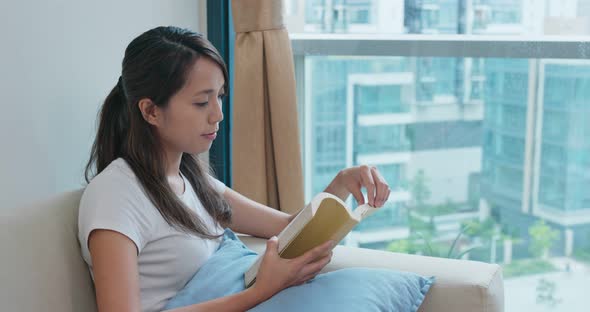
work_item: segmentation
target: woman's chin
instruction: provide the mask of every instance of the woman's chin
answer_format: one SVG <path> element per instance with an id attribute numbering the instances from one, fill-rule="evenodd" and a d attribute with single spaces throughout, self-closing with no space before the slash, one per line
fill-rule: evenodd
<path id="1" fill-rule="evenodd" d="M 192 148 L 188 151 L 187 152 L 187 153 L 194 154 L 198 154 L 205 153 L 209 151 L 211 147 L 211 144 L 207 145 L 209 146 L 200 146 Z"/>

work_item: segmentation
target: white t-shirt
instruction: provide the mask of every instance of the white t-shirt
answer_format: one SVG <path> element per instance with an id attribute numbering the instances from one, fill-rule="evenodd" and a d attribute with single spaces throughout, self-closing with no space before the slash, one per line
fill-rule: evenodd
<path id="1" fill-rule="evenodd" d="M 79 229 L 78 236 L 83 256 L 93 276 L 91 259 L 88 247 L 88 237 L 93 229 L 107 229 L 119 232 L 133 241 L 138 249 L 138 262 L 140 295 L 142 311 L 150 312 L 161 311 L 169 299 L 182 289 L 194 274 L 219 246 L 221 239 L 210 240 L 179 232 L 168 224 L 147 196 L 132 170 L 124 159 L 118 158 L 93 179 L 85 189 L 79 206 Z M 218 234 L 223 233 L 223 229 L 215 224 L 214 220 L 202 205 L 188 180 L 183 176 L 186 191 L 179 196 L 186 205 L 195 210 L 198 215 L 206 224 L 211 232 Z M 226 186 L 220 181 L 208 175 L 216 191 L 223 193 Z"/>

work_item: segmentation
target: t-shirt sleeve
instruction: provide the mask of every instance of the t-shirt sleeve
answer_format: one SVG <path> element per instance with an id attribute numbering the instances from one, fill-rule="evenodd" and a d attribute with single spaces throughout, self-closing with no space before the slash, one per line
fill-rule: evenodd
<path id="1" fill-rule="evenodd" d="M 83 255 L 90 264 L 90 256 L 88 248 L 88 239 L 91 232 L 97 229 L 103 229 L 115 231 L 128 237 L 136 246 L 138 253 L 144 248 L 149 239 L 150 219 L 149 212 L 142 197 L 141 191 L 131 178 L 113 175 L 103 177 L 99 180 L 93 180 L 85 190 L 80 203 L 78 224 L 79 228 L 78 234 Z"/>
<path id="2" fill-rule="evenodd" d="M 208 178 L 209 178 L 211 184 L 215 190 L 216 191 L 221 194 L 222 194 L 225 192 L 226 186 L 224 183 L 210 175 L 211 174 L 208 174 Z"/>

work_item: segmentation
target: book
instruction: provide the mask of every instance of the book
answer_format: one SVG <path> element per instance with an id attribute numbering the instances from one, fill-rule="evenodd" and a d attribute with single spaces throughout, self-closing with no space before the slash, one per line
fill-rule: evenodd
<path id="1" fill-rule="evenodd" d="M 309 250 L 330 240 L 340 242 L 358 223 L 378 209 L 373 207 L 368 204 L 360 205 L 353 211 L 339 198 L 329 193 L 322 192 L 316 195 L 306 207 L 300 211 L 296 216 L 278 235 L 278 247 L 279 255 L 285 259 L 291 259 L 302 255 Z M 263 257 L 262 253 L 244 275 L 246 289 L 253 285 Z"/>

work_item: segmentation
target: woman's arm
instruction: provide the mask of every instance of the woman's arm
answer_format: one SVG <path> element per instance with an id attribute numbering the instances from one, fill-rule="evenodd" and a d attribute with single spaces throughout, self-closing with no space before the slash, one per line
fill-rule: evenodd
<path id="1" fill-rule="evenodd" d="M 230 312 L 241 311 L 245 311 L 266 300 L 255 288 L 249 288 L 241 292 L 228 296 L 204 302 L 170 310 L 166 310 L 166 312 L 188 312 L 211 311 Z"/>
<path id="2" fill-rule="evenodd" d="M 114 231 L 106 230 L 95 230 L 90 234 L 89 245 L 92 261 L 97 303 L 99 312 L 121 311 L 130 311 L 137 312 L 141 311 L 139 285 L 139 277 L 137 263 L 137 250 L 135 244 L 124 235 Z M 250 288 L 236 294 L 168 311 L 173 312 L 222 311 L 244 311 L 253 307 L 267 299 L 269 295 L 265 295 L 257 288 Z"/>
<path id="3" fill-rule="evenodd" d="M 236 232 L 264 238 L 269 238 L 279 234 L 294 217 L 294 216 L 269 207 L 259 203 L 244 196 L 228 187 L 225 188 L 224 197 L 232 208 L 233 214 L 233 220 L 230 228 Z"/>
<path id="4" fill-rule="evenodd" d="M 258 237 L 269 238 L 279 233 L 292 221 L 296 214 L 291 215 L 266 206 L 249 199 L 228 187 L 225 188 L 224 196 L 232 208 L 233 212 L 233 223 L 229 226 L 233 231 Z M 390 193 L 390 187 L 376 168 L 362 165 L 360 166 L 352 167 L 341 170 L 324 191 L 335 195 L 345 201 L 351 192 L 359 204 L 364 204 L 365 200 L 361 190 L 364 186 L 367 190 L 368 203 L 374 207 L 382 207 L 389 197 Z"/>
<path id="5" fill-rule="evenodd" d="M 98 311 L 102 312 L 107 311 L 141 311 L 140 300 L 139 283 L 137 263 L 137 249 L 134 243 L 126 236 L 117 232 L 106 230 L 95 230 L 90 233 L 88 241 L 88 245 L 91 256 L 93 269 L 94 281 Z"/>

